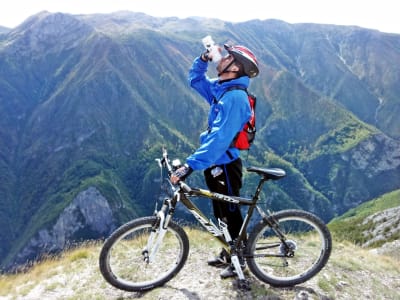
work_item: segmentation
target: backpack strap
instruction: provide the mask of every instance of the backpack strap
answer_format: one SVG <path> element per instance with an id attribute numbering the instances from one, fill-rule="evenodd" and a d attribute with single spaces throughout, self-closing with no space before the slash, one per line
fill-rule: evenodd
<path id="1" fill-rule="evenodd" d="M 226 93 L 233 90 L 242 90 L 246 92 L 247 95 L 248 93 L 247 88 L 245 88 L 241 86 L 232 86 L 228 88 L 227 88 L 220 97 L 219 99 L 221 99 L 225 94 Z M 218 100 L 214 97 L 213 101 L 214 103 L 218 102 Z"/>
<path id="2" fill-rule="evenodd" d="M 226 150 L 226 153 L 231 160 L 233 160 L 234 157 L 233 156 L 229 150 L 230 149 Z"/>
<path id="3" fill-rule="evenodd" d="M 233 90 L 242 90 L 246 92 L 247 95 L 248 93 L 247 88 L 245 88 L 241 86 L 232 86 L 228 88 L 227 88 L 221 96 L 221 98 L 223 97 L 225 93 Z"/>
<path id="4" fill-rule="evenodd" d="M 241 86 L 232 86 L 228 88 L 227 88 L 220 97 L 221 98 L 228 92 L 234 90 L 241 90 L 245 91 L 248 96 L 248 93 L 247 88 L 245 88 Z M 226 153 L 231 160 L 233 160 L 234 157 L 233 156 L 229 150 L 230 149 L 226 150 Z M 214 99 L 214 103 L 216 103 L 218 101 L 215 97 Z"/>

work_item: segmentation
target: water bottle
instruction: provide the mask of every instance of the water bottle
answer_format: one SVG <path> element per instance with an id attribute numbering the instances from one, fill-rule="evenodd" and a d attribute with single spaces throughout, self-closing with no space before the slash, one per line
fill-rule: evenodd
<path id="1" fill-rule="evenodd" d="M 215 44 L 215 43 L 210 35 L 207 36 L 202 39 L 202 41 L 204 46 L 208 51 L 211 55 L 212 59 L 212 62 L 217 63 L 222 59 L 221 54 L 219 50 L 219 46 Z"/>

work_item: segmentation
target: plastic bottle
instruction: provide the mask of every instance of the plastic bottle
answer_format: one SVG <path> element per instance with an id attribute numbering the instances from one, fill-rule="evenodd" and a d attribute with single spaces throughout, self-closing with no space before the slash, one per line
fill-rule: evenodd
<path id="1" fill-rule="evenodd" d="M 222 59 L 221 54 L 219 48 L 219 46 L 215 44 L 215 43 L 210 35 L 207 36 L 202 39 L 202 41 L 204 46 L 208 51 L 209 52 L 211 57 L 212 57 L 212 62 L 217 63 Z"/>

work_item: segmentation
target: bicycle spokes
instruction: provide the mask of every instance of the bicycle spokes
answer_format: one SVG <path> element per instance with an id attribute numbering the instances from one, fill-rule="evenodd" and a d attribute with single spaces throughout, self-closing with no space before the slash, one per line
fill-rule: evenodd
<path id="1" fill-rule="evenodd" d="M 100 259 L 100 268 L 103 275 L 108 282 L 121 289 L 132 291 L 136 291 L 149 289 L 164 283 L 174 276 L 183 266 L 187 258 L 188 252 L 188 242 L 187 237 L 183 230 L 177 225 L 171 222 L 167 229 L 154 228 L 156 217 L 143 218 L 138 219 L 117 230 L 106 242 L 101 252 Z"/>
<path id="2" fill-rule="evenodd" d="M 329 257 L 331 244 L 330 236 L 325 232 L 326 227 L 311 215 L 305 212 L 293 211 L 285 211 L 287 212 L 277 213 L 274 217 L 274 223 L 268 222 L 261 224 L 255 229 L 256 233 L 252 236 L 251 247 L 248 252 L 254 254 L 249 259 L 249 266 L 260 279 L 277 285 L 286 286 L 303 282 L 317 273 L 323 266 Z"/>

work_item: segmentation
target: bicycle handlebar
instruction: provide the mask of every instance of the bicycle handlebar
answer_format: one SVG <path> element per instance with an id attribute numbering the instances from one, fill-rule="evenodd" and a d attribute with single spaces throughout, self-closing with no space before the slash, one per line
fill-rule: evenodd
<path id="1" fill-rule="evenodd" d="M 168 176 L 171 176 L 173 172 L 172 168 L 169 162 L 168 155 L 166 148 L 163 147 L 162 152 L 162 158 L 161 163 L 166 167 L 168 172 Z"/>
<path id="2" fill-rule="evenodd" d="M 163 165 L 166 167 L 168 174 L 169 178 L 173 173 L 173 169 L 169 162 L 167 150 L 165 147 L 163 147 L 162 152 L 162 157 L 163 157 L 161 161 L 162 165 Z M 182 181 L 180 181 L 176 184 L 185 192 L 190 193 L 192 190 L 187 184 Z"/>

